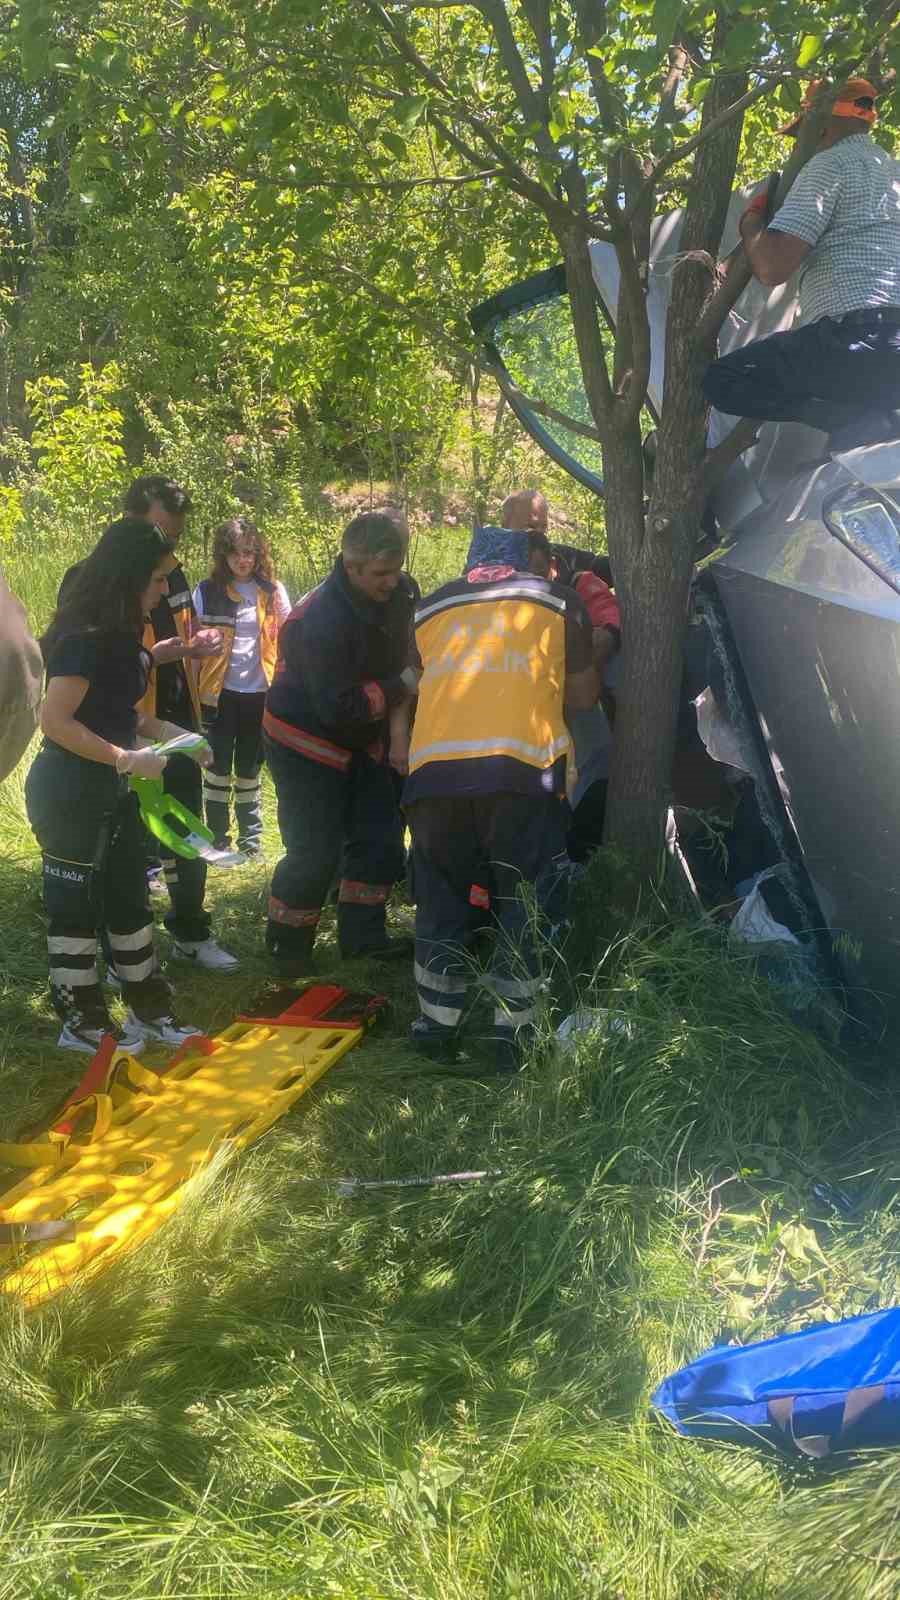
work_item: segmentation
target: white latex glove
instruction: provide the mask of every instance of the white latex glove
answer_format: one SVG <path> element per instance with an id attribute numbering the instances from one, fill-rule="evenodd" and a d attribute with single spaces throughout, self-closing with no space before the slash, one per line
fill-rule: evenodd
<path id="1" fill-rule="evenodd" d="M 213 756 L 209 743 L 202 735 L 170 723 L 160 723 L 160 735 L 157 743 L 166 744 L 176 740 L 190 740 L 191 744 L 180 753 L 188 756 L 203 768 L 212 764 Z M 172 750 L 171 754 L 178 753 Z"/>
<path id="2" fill-rule="evenodd" d="M 144 748 L 122 751 L 115 763 L 117 774 L 130 775 L 144 779 L 155 779 L 161 776 L 165 768 L 167 758 L 159 754 L 151 745 Z"/>

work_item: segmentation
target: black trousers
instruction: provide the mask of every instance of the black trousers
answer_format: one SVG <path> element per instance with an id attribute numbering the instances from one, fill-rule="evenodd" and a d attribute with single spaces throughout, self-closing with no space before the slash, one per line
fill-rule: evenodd
<path id="1" fill-rule="evenodd" d="M 363 754 L 355 754 L 345 772 L 323 765 L 265 737 L 265 753 L 276 790 L 279 826 L 285 853 L 272 874 L 266 945 L 276 956 L 306 953 L 334 878 L 339 872 L 338 935 L 341 954 L 350 957 L 382 943 L 385 937 L 385 907 L 392 886 L 404 873 L 403 828 L 391 769 Z"/>
<path id="2" fill-rule="evenodd" d="M 244 693 L 222 690 L 215 716 L 204 724 L 204 731 L 213 751 L 213 764 L 202 773 L 207 826 L 213 831 L 217 844 L 226 848 L 229 844 L 230 807 L 233 799 L 238 845 L 257 843 L 262 833 L 261 794 L 260 773 L 263 759 L 262 722 L 266 693 Z"/>
<path id="3" fill-rule="evenodd" d="M 146 880 L 146 834 L 135 799 L 113 769 L 44 744 L 28 773 L 25 789 L 28 817 L 43 854 L 43 896 L 46 915 L 51 997 L 61 1019 L 90 1026 L 105 1024 L 107 1016 L 97 968 L 98 942 L 101 936 L 122 981 L 124 998 L 139 1017 L 149 1021 L 168 1011 L 171 991 L 158 969 Z"/>
<path id="4" fill-rule="evenodd" d="M 900 327 L 873 321 L 869 324 L 850 323 L 825 317 L 800 329 L 779 333 L 721 357 L 708 368 L 703 385 L 706 398 L 718 409 L 733 416 L 776 421 L 797 421 L 829 433 L 859 420 L 865 413 L 883 413 L 900 408 Z"/>
<path id="5" fill-rule="evenodd" d="M 566 815 L 562 800 L 551 796 L 531 797 L 508 792 L 477 796 L 449 796 L 418 800 L 406 811 L 412 831 L 416 897 L 415 975 L 421 1015 L 434 1030 L 456 1030 L 464 1010 L 472 963 L 465 948 L 471 924 L 470 895 L 473 883 L 483 883 L 486 866 L 491 881 L 491 906 L 499 925 L 488 982 L 495 999 L 494 1026 L 514 1030 L 532 1021 L 541 978 L 534 905 L 519 891 L 549 877 L 552 862 L 565 853 Z"/>
<path id="6" fill-rule="evenodd" d="M 170 895 L 170 910 L 164 919 L 164 925 L 175 939 L 193 942 L 209 938 L 211 923 L 209 915 L 204 908 L 207 871 L 206 863 L 200 859 L 189 859 L 164 852 L 166 848 L 153 839 L 150 846 L 151 851 L 160 850 L 165 881 Z M 164 789 L 192 811 L 197 817 L 202 817 L 202 780 L 200 767 L 189 756 L 177 755 L 167 761 L 163 776 Z M 145 853 L 149 835 L 145 835 Z"/>

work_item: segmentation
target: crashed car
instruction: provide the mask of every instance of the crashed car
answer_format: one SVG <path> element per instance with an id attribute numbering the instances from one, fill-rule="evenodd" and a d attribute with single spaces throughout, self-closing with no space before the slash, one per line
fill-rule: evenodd
<path id="1" fill-rule="evenodd" d="M 812 950 L 826 982 L 839 985 L 850 1012 L 876 1026 L 900 1021 L 900 440 L 829 456 L 825 435 L 798 424 L 763 424 L 757 444 L 733 464 L 710 500 L 717 528 L 715 553 L 695 578 L 686 681 L 698 729 L 714 759 L 752 780 L 754 811 L 767 840 L 737 892 L 747 894 L 774 863 L 792 912 L 780 919 Z M 588 424 L 592 421 L 580 374 L 562 268 L 553 268 L 498 294 L 470 314 L 488 363 L 522 423 L 546 452 L 582 484 L 603 493 L 599 444 L 558 423 L 544 407 Z M 664 336 L 673 258 L 678 248 L 681 212 L 657 219 L 653 230 L 648 300 L 653 349 L 647 409 L 658 414 L 662 393 Z M 796 280 L 769 291 L 751 281 L 721 334 L 722 352 L 791 326 L 796 308 Z M 610 245 L 592 245 L 594 280 L 611 324 L 618 298 L 618 265 Z M 738 244 L 738 219 L 754 190 L 733 196 L 723 240 L 723 255 Z M 710 443 L 728 433 L 734 420 L 712 414 Z"/>

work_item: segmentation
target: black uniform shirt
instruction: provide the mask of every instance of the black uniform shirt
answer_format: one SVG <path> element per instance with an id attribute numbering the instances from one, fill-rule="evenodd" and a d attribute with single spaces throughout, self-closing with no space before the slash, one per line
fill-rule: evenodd
<path id="1" fill-rule="evenodd" d="M 80 677 L 88 680 L 89 688 L 73 718 L 98 736 L 122 748 L 133 748 L 137 727 L 137 706 L 146 691 L 150 659 L 135 633 L 125 630 L 98 631 L 70 635 L 58 641 L 51 649 L 47 665 L 47 681 L 55 677 Z"/>

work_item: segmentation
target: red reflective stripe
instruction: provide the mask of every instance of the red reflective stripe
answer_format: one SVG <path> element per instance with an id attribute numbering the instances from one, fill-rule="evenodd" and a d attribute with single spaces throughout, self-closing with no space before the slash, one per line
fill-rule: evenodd
<path id="1" fill-rule="evenodd" d="M 376 885 L 342 879 L 339 889 L 339 902 L 376 906 L 386 904 L 390 891 L 390 885 Z"/>
<path id="2" fill-rule="evenodd" d="M 474 884 L 470 887 L 469 900 L 469 905 L 475 908 L 486 910 L 490 909 L 491 902 L 488 890 L 481 886 Z"/>
<path id="3" fill-rule="evenodd" d="M 386 696 L 377 681 L 372 680 L 362 683 L 362 689 L 368 701 L 373 719 L 380 719 L 386 712 Z"/>
<path id="4" fill-rule="evenodd" d="M 327 741 L 288 724 L 265 709 L 263 717 L 263 728 L 275 741 L 295 750 L 308 758 L 341 771 L 347 771 L 352 758 L 352 753 Z"/>
<path id="5" fill-rule="evenodd" d="M 303 909 L 290 907 L 276 897 L 270 897 L 268 904 L 268 919 L 287 926 L 300 927 L 316 926 L 320 918 L 321 908 L 313 908 Z"/>

